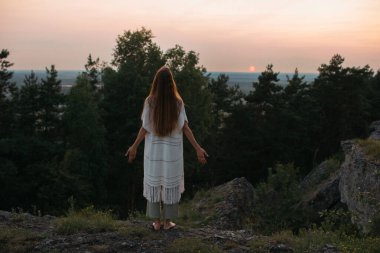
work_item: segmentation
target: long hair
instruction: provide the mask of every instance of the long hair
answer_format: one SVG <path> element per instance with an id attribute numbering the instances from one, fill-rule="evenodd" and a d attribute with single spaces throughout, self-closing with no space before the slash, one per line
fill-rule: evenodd
<path id="1" fill-rule="evenodd" d="M 148 99 L 149 104 L 152 109 L 152 113 L 153 127 L 156 135 L 161 136 L 165 136 L 170 135 L 173 130 L 177 127 L 179 114 L 180 110 L 180 106 L 183 102 L 181 97 L 178 92 L 173 76 L 169 68 L 163 65 L 157 72 L 154 78 Z"/>

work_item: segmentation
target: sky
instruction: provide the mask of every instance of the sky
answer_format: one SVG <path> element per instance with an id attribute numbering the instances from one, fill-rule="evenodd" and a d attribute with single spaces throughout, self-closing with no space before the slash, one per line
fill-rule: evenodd
<path id="1" fill-rule="evenodd" d="M 144 27 L 151 30 L 154 36 L 154 40 L 164 51 L 178 44 L 188 51 L 192 50 L 199 53 L 200 63 L 209 71 L 234 72 L 263 71 L 268 64 L 274 64 L 274 71 L 293 72 L 296 67 L 303 73 L 317 72 L 318 66 L 329 61 L 334 54 L 341 54 L 345 59 L 344 66 L 362 66 L 369 64 L 372 69 L 376 70 L 380 68 L 380 0 L 209 0 L 141 0 L 135 1 L 119 0 L 0 0 L 0 48 L 7 48 L 10 52 L 9 60 L 15 63 L 13 69 L 38 70 L 54 64 L 58 70 L 83 70 L 88 54 L 110 63 L 117 36 L 128 30 L 134 31 Z"/>

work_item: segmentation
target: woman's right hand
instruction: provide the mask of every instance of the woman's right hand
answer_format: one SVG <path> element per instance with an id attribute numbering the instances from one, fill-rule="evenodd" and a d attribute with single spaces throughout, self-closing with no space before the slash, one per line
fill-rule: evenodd
<path id="1" fill-rule="evenodd" d="M 136 156 L 137 150 L 137 149 L 133 144 L 127 151 L 125 155 L 126 156 L 128 156 L 128 162 L 131 163 L 132 163 Z"/>
<path id="2" fill-rule="evenodd" d="M 198 161 L 203 165 L 207 163 L 206 157 L 208 157 L 208 155 L 206 151 L 203 148 L 199 147 L 201 148 L 197 148 L 196 150 Z"/>

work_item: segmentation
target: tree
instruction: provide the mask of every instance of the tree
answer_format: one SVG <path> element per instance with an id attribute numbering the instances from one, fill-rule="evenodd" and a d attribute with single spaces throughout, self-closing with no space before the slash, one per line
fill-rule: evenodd
<path id="1" fill-rule="evenodd" d="M 278 78 L 279 72 L 274 72 L 272 64 L 269 64 L 266 69 L 258 78 L 258 82 L 254 82 L 253 85 L 254 90 L 250 92 L 250 93 L 247 97 L 247 101 L 255 104 L 259 106 L 263 106 L 265 107 L 270 106 L 274 106 L 277 98 L 276 96 L 283 88 L 276 83 L 280 80 Z"/>
<path id="2" fill-rule="evenodd" d="M 253 83 L 254 90 L 245 97 L 245 103 L 237 104 L 233 109 L 231 114 L 225 121 L 225 127 L 223 130 L 226 146 L 224 153 L 225 159 L 222 158 L 220 163 L 223 165 L 221 173 L 226 176 L 227 180 L 235 177 L 244 176 L 254 183 L 266 178 L 267 168 L 272 165 L 277 161 L 281 161 L 282 144 L 279 136 L 285 131 L 280 129 L 278 124 L 281 106 L 283 102 L 282 97 L 282 87 L 278 85 L 278 73 L 273 71 L 273 65 L 269 64 L 264 72 L 259 76 L 258 81 Z M 234 158 L 232 162 L 230 157 Z"/>
<path id="3" fill-rule="evenodd" d="M 100 81 L 100 76 L 102 71 L 101 69 L 101 65 L 98 57 L 97 59 L 93 60 L 91 55 L 90 53 L 87 59 L 87 63 L 85 65 L 85 72 L 83 72 L 83 77 L 87 78 L 93 90 L 95 90 L 97 89 L 96 85 L 98 85 Z"/>
<path id="4" fill-rule="evenodd" d="M 373 76 L 373 72 L 367 64 L 364 68 L 356 67 L 343 67 L 344 58 L 339 55 L 334 55 L 328 64 L 323 64 L 318 68 L 319 74 L 311 88 L 311 94 L 316 103 L 319 113 L 318 122 L 319 130 L 314 139 L 319 151 L 318 160 L 322 160 L 338 151 L 340 147 L 340 141 L 356 137 L 362 137 L 366 136 L 368 132 L 369 116 L 369 105 L 366 96 L 368 89 L 369 80 Z"/>
<path id="5" fill-rule="evenodd" d="M 380 70 L 378 70 L 376 74 L 370 81 L 369 87 L 370 87 L 368 92 L 367 97 L 370 102 L 371 111 L 370 114 L 370 120 L 371 122 L 380 119 Z"/>
<path id="6" fill-rule="evenodd" d="M 234 176 L 231 172 L 232 170 L 225 166 L 228 159 L 226 155 L 230 153 L 230 144 L 227 140 L 226 136 L 231 125 L 227 123 L 230 117 L 234 118 L 236 113 L 240 114 L 240 111 L 235 108 L 241 108 L 245 100 L 245 96 L 240 89 L 238 85 L 232 86 L 228 85 L 229 78 L 226 74 L 221 74 L 215 79 L 209 79 L 208 88 L 212 96 L 211 113 L 213 120 L 209 128 L 212 129 L 212 133 L 206 138 L 205 143 L 207 144 L 207 148 L 212 152 L 212 156 L 208 157 L 209 170 L 206 170 L 207 174 L 203 169 L 202 176 L 206 178 L 210 185 L 214 185 L 222 183 L 230 179 Z"/>
<path id="7" fill-rule="evenodd" d="M 9 51 L 3 48 L 0 53 L 0 109 L 1 107 L 0 114 L 0 138 L 4 137 L 8 137 L 13 131 L 14 127 L 15 104 L 14 99 L 17 95 L 18 90 L 15 83 L 10 81 L 14 73 L 8 70 L 13 64 L 6 59 L 9 55 Z"/>
<path id="8" fill-rule="evenodd" d="M 108 150 L 109 171 L 107 176 L 110 201 L 117 208 L 122 216 L 127 215 L 126 210 L 141 208 L 146 204 L 142 196 L 142 181 L 143 177 L 142 166 L 142 153 L 138 151 L 138 156 L 133 164 L 128 164 L 124 155 L 128 147 L 134 140 L 141 125 L 141 114 L 144 101 L 149 92 L 153 78 L 157 70 L 166 63 L 172 70 L 180 92 L 184 99 L 187 114 L 191 122 L 196 122 L 193 129 L 197 137 L 201 141 L 205 139 L 209 133 L 211 102 L 211 95 L 207 88 L 208 79 L 205 75 L 205 69 L 199 65 L 198 55 L 192 51 L 187 52 L 179 45 L 163 53 L 157 44 L 153 42 L 153 33 L 149 30 L 143 28 L 136 31 L 127 31 L 117 37 L 112 63 L 114 68 L 108 67 L 104 69 L 103 76 L 104 89 L 103 94 L 104 98 L 101 103 L 102 115 L 107 131 L 106 139 Z M 193 160 L 187 165 L 187 183 L 193 182 L 196 177 L 199 166 L 194 161 L 194 153 L 187 144 L 184 152 L 192 153 L 186 157 Z M 192 189 L 189 184 L 186 193 L 190 193 Z M 124 197 L 126 191 L 131 197 Z"/>
<path id="9" fill-rule="evenodd" d="M 37 125 L 39 133 L 50 140 L 56 140 L 61 134 L 61 129 L 62 113 L 64 105 L 64 101 L 65 97 L 61 92 L 61 80 L 58 79 L 58 73 L 53 64 L 50 69 L 46 68 L 46 78 L 41 80 L 42 82 L 40 88 L 40 109 L 41 109 Z"/>
<path id="10" fill-rule="evenodd" d="M 115 68 L 105 67 L 102 78 L 104 85 L 102 92 L 103 98 L 100 105 L 102 118 L 107 132 L 106 139 L 108 153 L 107 158 L 109 169 L 107 177 L 107 186 L 110 196 L 109 201 L 112 207 L 117 211 L 119 211 L 121 216 L 128 216 L 128 211 L 143 206 L 142 189 L 142 157 L 140 151 L 136 160 L 133 164 L 128 164 L 124 155 L 129 146 L 134 140 L 141 125 L 141 116 L 144 100 L 147 95 L 156 70 L 165 63 L 160 49 L 153 41 L 153 36 L 151 31 L 144 28 L 140 30 L 134 31 L 126 31 L 117 37 L 112 63 Z"/>
<path id="11" fill-rule="evenodd" d="M 24 85 L 20 88 L 19 97 L 17 102 L 18 106 L 17 113 L 18 118 L 17 121 L 18 125 L 18 129 L 22 134 L 27 135 L 34 135 L 36 130 L 36 126 L 38 121 L 39 115 L 41 112 L 40 105 L 39 100 L 40 102 L 40 85 L 38 79 L 33 71 L 31 71 L 31 75 L 25 76 Z"/>
<path id="12" fill-rule="evenodd" d="M 283 156 L 284 162 L 294 162 L 295 165 L 300 167 L 301 174 L 307 174 L 312 168 L 314 149 L 310 140 L 312 135 L 314 134 L 316 111 L 312 100 L 310 96 L 310 84 L 307 84 L 304 80 L 305 76 L 300 76 L 297 67 L 292 77 L 287 76 L 287 84 L 284 89 L 283 98 L 283 102 L 281 108 L 281 123 L 279 127 L 287 131 L 282 135 L 284 151 L 283 152 Z"/>
<path id="13" fill-rule="evenodd" d="M 104 204 L 107 196 L 105 185 L 106 169 L 106 162 L 105 131 L 99 112 L 98 106 L 93 88 L 93 85 L 86 75 L 82 74 L 78 76 L 76 83 L 71 89 L 67 99 L 67 105 L 65 109 L 63 118 L 64 124 L 64 133 L 66 146 L 64 158 L 62 162 L 62 168 L 68 176 L 70 175 L 72 186 L 68 195 L 72 195 L 77 201 L 79 205 L 83 206 L 94 203 L 98 205 Z"/>

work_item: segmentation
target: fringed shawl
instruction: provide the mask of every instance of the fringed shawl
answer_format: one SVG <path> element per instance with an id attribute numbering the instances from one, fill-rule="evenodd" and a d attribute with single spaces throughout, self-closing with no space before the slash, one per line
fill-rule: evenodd
<path id="1" fill-rule="evenodd" d="M 183 134 L 182 130 L 185 121 L 188 121 L 183 103 L 180 104 L 180 110 L 177 127 L 170 136 L 160 137 L 154 134 L 153 127 L 151 123 L 152 115 L 151 117 L 149 104 L 146 99 L 141 119 L 143 128 L 147 130 L 147 133 L 145 137 L 144 156 L 144 176 L 143 195 L 149 202 L 157 202 L 161 201 L 166 204 L 171 204 L 178 203 L 184 190 L 184 173 L 183 150 Z"/>

